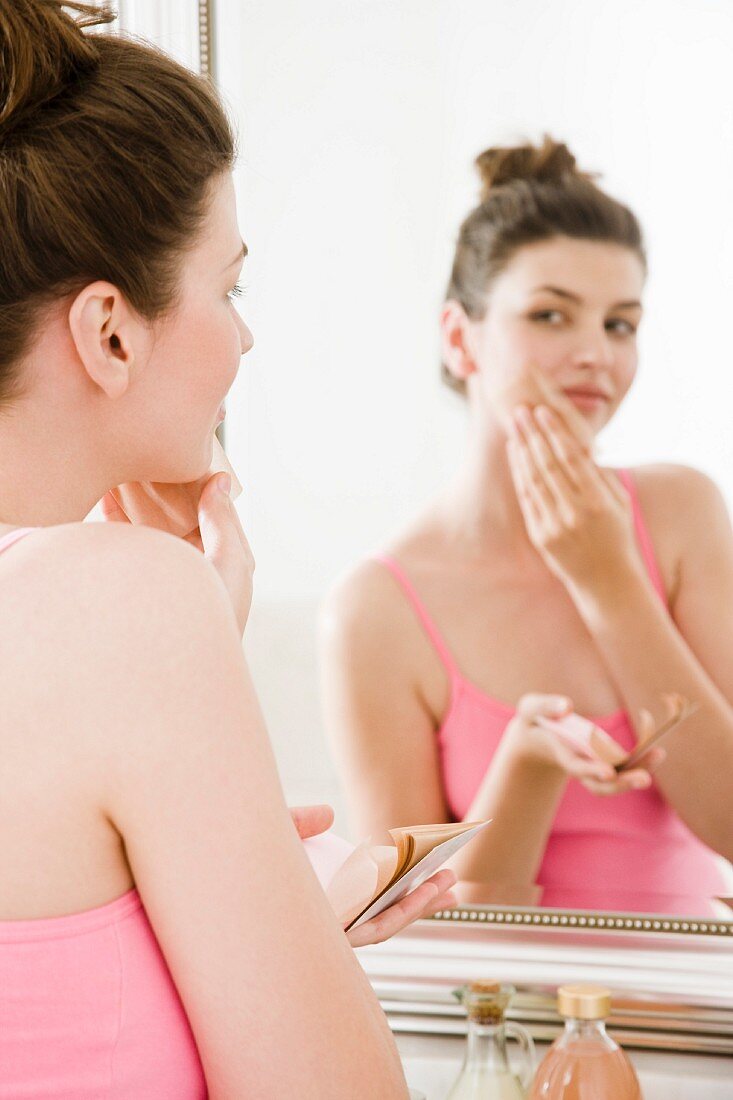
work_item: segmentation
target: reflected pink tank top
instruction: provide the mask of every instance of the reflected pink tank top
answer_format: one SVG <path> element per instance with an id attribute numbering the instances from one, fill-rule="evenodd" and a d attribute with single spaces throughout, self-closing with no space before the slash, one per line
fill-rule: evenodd
<path id="1" fill-rule="evenodd" d="M 106 905 L 69 916 L 45 919 L 0 921 L 0 1100 L 205 1100 L 207 1092 L 203 1071 L 188 1020 L 137 891 L 132 890 Z M 34 529 L 24 527 L 0 539 L 0 553 Z"/>
<path id="2" fill-rule="evenodd" d="M 714 853 L 690 832 L 653 783 L 650 789 L 604 798 L 595 796 L 574 780 L 567 785 L 550 834 L 538 876 L 543 905 L 640 909 L 639 899 L 647 897 L 649 909 L 694 913 L 691 904 L 726 892 L 722 868 Z M 514 709 L 485 693 L 464 677 L 408 577 L 394 560 L 382 555 L 379 559 L 399 583 L 445 667 L 450 681 L 450 702 L 437 735 L 444 792 L 453 821 L 466 816 Z M 666 594 L 630 471 L 619 471 L 619 476 L 631 499 L 637 540 L 652 583 L 666 607 Z M 628 715 L 624 710 L 592 719 L 628 751 L 637 743 Z"/>

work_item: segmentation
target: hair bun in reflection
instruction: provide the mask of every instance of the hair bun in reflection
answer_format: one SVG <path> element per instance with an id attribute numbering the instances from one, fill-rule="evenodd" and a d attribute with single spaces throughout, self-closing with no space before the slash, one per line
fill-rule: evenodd
<path id="1" fill-rule="evenodd" d="M 475 162 L 481 178 L 481 201 L 486 202 L 496 188 L 519 181 L 558 182 L 565 180 L 570 176 L 591 180 L 593 175 L 579 171 L 576 160 L 566 144 L 554 141 L 549 135 L 545 135 L 541 145 L 526 144 L 504 147 L 492 147 L 480 153 Z"/>

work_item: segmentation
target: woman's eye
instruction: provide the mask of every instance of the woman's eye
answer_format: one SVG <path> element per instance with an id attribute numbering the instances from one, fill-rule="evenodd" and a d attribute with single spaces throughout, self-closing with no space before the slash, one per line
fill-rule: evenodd
<path id="1" fill-rule="evenodd" d="M 533 312 L 530 316 L 531 320 L 552 325 L 560 324 L 565 319 L 561 311 L 550 309 Z"/>
<path id="2" fill-rule="evenodd" d="M 245 292 L 245 288 L 239 284 L 235 284 L 235 286 L 228 292 L 228 296 L 230 300 L 243 296 Z"/>
<path id="3" fill-rule="evenodd" d="M 612 319 L 606 322 L 606 330 L 621 335 L 634 335 L 636 332 L 636 326 L 624 319 Z"/>

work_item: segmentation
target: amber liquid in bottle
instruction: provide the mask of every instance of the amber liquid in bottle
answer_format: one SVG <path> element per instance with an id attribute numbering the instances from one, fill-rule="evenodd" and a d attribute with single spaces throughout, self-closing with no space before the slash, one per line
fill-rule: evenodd
<path id="1" fill-rule="evenodd" d="M 561 986 L 558 996 L 558 1010 L 565 1019 L 565 1030 L 552 1046 L 538 1068 L 529 1100 L 643 1100 L 638 1080 L 632 1065 L 624 1052 L 606 1032 L 604 1019 L 610 1012 L 610 996 L 608 991 L 594 985 Z"/>
<path id="2" fill-rule="evenodd" d="M 610 1039 L 602 1025 L 595 1022 L 571 1021 L 566 1026 L 566 1033 L 550 1050 L 538 1068 L 530 1100 L 642 1100 L 637 1077 L 625 1053 Z"/>

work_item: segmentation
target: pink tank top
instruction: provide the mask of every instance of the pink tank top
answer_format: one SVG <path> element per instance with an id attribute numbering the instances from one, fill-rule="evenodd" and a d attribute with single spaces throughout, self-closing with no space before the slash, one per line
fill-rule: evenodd
<path id="1" fill-rule="evenodd" d="M 592 795 L 577 781 L 569 782 L 556 815 L 538 875 L 544 905 L 695 913 L 710 909 L 701 901 L 726 892 L 721 864 L 713 852 L 689 830 L 653 783 L 650 789 L 604 798 Z M 408 577 L 391 557 L 378 557 L 399 583 L 444 665 L 450 681 L 450 701 L 437 735 L 444 795 L 453 821 L 465 818 L 514 709 L 486 694 L 464 677 Z M 644 523 L 632 477 L 627 470 L 618 474 L 631 499 L 637 540 L 652 583 L 666 607 L 666 595 L 649 534 Z M 592 719 L 628 751 L 636 744 L 635 734 L 625 710 Z"/>
<path id="2" fill-rule="evenodd" d="M 69 916 L 44 919 L 0 921 L 0 1100 L 175 1100 L 206 1100 L 207 1090 L 195 1042 L 183 1007 L 136 889 L 105 905 Z M 0 539 L 0 553 L 34 529 L 24 527 Z"/>

